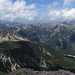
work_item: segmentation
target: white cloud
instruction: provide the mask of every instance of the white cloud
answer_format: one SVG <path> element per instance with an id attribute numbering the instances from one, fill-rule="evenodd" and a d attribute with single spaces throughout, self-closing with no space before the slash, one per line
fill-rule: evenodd
<path id="1" fill-rule="evenodd" d="M 73 9 L 66 9 L 62 10 L 64 9 L 60 10 L 51 10 L 48 14 L 48 16 L 49 20 L 60 21 L 70 20 L 74 20 L 75 18 L 75 8 L 71 8 Z"/>
<path id="2" fill-rule="evenodd" d="M 74 0 L 64 0 L 64 5 L 62 6 L 66 6 L 71 4 Z"/>
<path id="3" fill-rule="evenodd" d="M 47 7 L 48 9 L 53 8 L 55 8 L 58 4 L 58 2 L 53 2 L 53 3 L 48 5 Z"/>
<path id="4" fill-rule="evenodd" d="M 53 3 L 48 5 L 47 8 L 48 9 L 40 9 L 40 11 L 34 9 L 36 9 L 36 4 L 32 4 L 26 5 L 28 4 L 24 1 L 26 0 L 16 0 L 13 4 L 13 2 L 10 1 L 12 0 L 0 0 L 0 19 L 7 20 L 17 21 L 17 20 L 21 21 L 19 20 L 26 21 L 31 21 L 29 22 L 37 20 L 36 21 L 36 22 L 39 21 L 47 21 L 48 20 L 55 21 L 60 20 L 58 21 L 70 20 L 74 20 L 75 18 L 75 8 L 69 9 L 63 9 L 57 10 L 56 7 L 58 6 L 58 2 L 53 2 Z M 73 1 L 74 0 L 64 0 L 64 6 L 71 4 Z"/>
<path id="5" fill-rule="evenodd" d="M 26 2 L 23 0 L 16 0 L 14 3 L 9 0 L 0 0 L 0 19 L 1 19 L 5 20 L 3 19 L 11 20 L 15 20 L 19 19 L 23 20 L 21 19 L 26 20 L 32 20 L 36 19 L 37 15 L 39 14 L 36 13 L 38 12 L 34 10 L 36 6 L 35 4 L 26 5 Z"/>

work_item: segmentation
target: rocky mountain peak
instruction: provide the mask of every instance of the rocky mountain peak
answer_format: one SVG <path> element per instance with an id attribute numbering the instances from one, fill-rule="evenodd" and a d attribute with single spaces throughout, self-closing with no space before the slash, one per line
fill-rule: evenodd
<path id="1" fill-rule="evenodd" d="M 30 41 L 26 38 L 24 38 L 18 34 L 11 31 L 4 27 L 0 26 L 0 42 L 7 41 Z"/>

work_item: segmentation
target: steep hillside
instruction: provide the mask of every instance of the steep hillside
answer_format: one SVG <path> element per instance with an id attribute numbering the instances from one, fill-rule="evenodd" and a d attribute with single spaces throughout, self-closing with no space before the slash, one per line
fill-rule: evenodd
<path id="1" fill-rule="evenodd" d="M 52 48 L 43 44 L 39 43 L 30 42 L 20 41 L 15 42 L 17 41 L 10 41 L 8 42 L 4 42 L 0 43 L 0 71 L 3 72 L 10 72 L 18 70 L 16 69 L 25 68 L 30 68 L 36 70 L 53 70 L 64 69 L 68 69 L 72 70 L 75 69 L 75 60 L 64 57 L 59 53 Z"/>

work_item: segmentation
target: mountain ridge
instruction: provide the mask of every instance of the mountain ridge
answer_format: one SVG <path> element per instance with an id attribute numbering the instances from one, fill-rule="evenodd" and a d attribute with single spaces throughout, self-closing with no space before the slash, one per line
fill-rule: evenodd
<path id="1" fill-rule="evenodd" d="M 67 24 L 59 23 L 47 24 L 46 26 L 45 22 L 43 26 L 43 24 L 35 25 L 24 25 L 26 26 L 18 25 L 13 26 L 9 27 L 5 27 L 5 29 L 3 25 L 3 27 L 0 27 L 0 39 L 4 40 L 0 42 L 0 67 L 1 65 L 0 70 L 2 72 L 12 72 L 22 68 L 28 68 L 36 70 L 60 70 L 58 69 L 70 70 L 74 71 L 75 69 L 75 59 L 73 58 L 75 53 L 74 49 L 75 43 L 74 45 L 75 38 L 74 40 L 75 34 L 75 27 L 73 24 L 72 26 Z M 7 40 L 5 39 L 8 38 Z"/>

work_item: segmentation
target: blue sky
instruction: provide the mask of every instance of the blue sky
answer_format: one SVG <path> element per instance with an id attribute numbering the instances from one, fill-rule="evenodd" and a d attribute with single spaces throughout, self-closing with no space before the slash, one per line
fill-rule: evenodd
<path id="1" fill-rule="evenodd" d="M 67 21 L 74 20 L 75 18 L 75 0 L 0 0 L 0 14 L 1 18 L 0 19 L 3 20 L 15 21 L 20 22 L 30 23 L 45 22 L 50 22 L 63 21 Z"/>
<path id="2" fill-rule="evenodd" d="M 70 1 L 70 5 L 69 3 L 66 7 L 70 8 L 74 8 L 75 6 L 75 0 L 28 0 L 24 0 L 28 6 L 30 4 L 36 3 L 39 7 L 36 8 L 40 8 L 40 6 L 47 6 L 48 4 L 52 4 L 54 2 L 58 2 L 58 4 L 57 8 L 63 7 L 64 3 L 64 1 L 66 1 L 68 3 Z M 17 0 L 10 0 L 14 2 Z M 18 0 L 20 1 L 22 0 Z"/>

